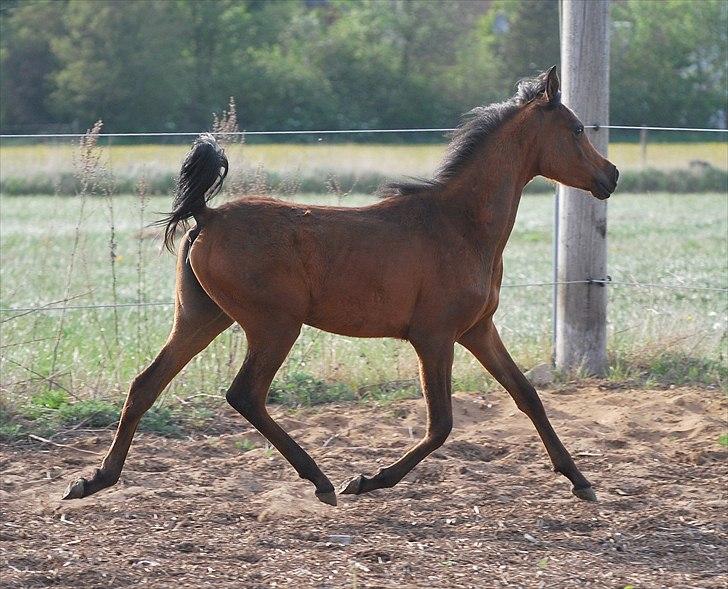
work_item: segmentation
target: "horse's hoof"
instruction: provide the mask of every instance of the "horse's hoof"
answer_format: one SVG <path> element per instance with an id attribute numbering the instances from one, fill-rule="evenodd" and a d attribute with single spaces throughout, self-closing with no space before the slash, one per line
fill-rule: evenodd
<path id="1" fill-rule="evenodd" d="M 79 478 L 74 482 L 70 483 L 66 489 L 63 496 L 62 495 L 62 500 L 79 499 L 85 497 L 85 492 L 87 481 L 83 478 Z"/>
<path id="2" fill-rule="evenodd" d="M 596 494 L 591 486 L 578 489 L 576 488 L 572 488 L 572 493 L 578 498 L 585 501 L 596 502 L 597 498 Z"/>
<path id="3" fill-rule="evenodd" d="M 321 492 L 317 491 L 315 494 L 318 500 L 326 504 L 333 506 L 337 506 L 337 499 L 335 491 Z"/>
<path id="4" fill-rule="evenodd" d="M 362 489 L 364 481 L 364 477 L 365 476 L 361 475 L 352 479 L 347 483 L 342 486 L 340 490 L 340 494 L 353 494 L 357 495 L 362 493 Z"/>
<path id="5" fill-rule="evenodd" d="M 111 477 L 99 468 L 98 468 L 94 470 L 93 475 L 87 478 L 81 477 L 69 484 L 62 498 L 64 500 L 84 498 L 110 486 L 117 482 L 118 477 Z"/>

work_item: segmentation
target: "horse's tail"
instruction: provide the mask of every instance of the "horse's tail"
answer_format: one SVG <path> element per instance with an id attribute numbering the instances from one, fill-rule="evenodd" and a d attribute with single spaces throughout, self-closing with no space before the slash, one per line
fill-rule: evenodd
<path id="1" fill-rule="evenodd" d="M 173 253 L 174 245 L 174 239 L 177 226 L 181 224 L 186 228 L 188 219 L 194 218 L 200 229 L 205 212 L 209 210 L 206 203 L 220 191 L 224 179 L 228 171 L 228 160 L 223 150 L 212 135 L 206 133 L 198 137 L 183 162 L 175 193 L 172 212 L 156 224 L 165 226 L 164 245 Z"/>

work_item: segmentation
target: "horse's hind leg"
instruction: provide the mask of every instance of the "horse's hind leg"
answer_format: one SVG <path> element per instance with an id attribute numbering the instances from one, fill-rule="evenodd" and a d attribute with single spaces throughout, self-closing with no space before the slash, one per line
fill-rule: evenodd
<path id="1" fill-rule="evenodd" d="M 428 425 L 425 437 L 401 458 L 390 466 L 381 469 L 371 477 L 363 475 L 354 478 L 343 486 L 341 494 L 360 494 L 381 488 L 388 488 L 394 486 L 428 455 L 442 445 L 450 434 L 452 428 L 451 379 L 454 343 L 450 340 L 439 343 L 428 343 L 421 344 L 413 343 L 420 359 L 420 374 L 428 415 Z"/>
<path id="2" fill-rule="evenodd" d="M 330 505 L 336 505 L 336 497 L 333 486 L 314 461 L 271 417 L 266 408 L 266 400 L 270 384 L 298 336 L 300 331 L 301 323 L 279 317 L 274 321 L 268 321 L 260 327 L 244 325 L 248 342 L 248 351 L 244 364 L 228 390 L 226 397 L 229 403 L 259 431 L 288 461 L 295 469 L 301 478 L 311 481 L 316 487 L 316 495 L 319 500 Z"/>
<path id="3" fill-rule="evenodd" d="M 205 348 L 220 333 L 233 322 L 204 292 L 186 260 L 189 243 L 185 239 L 179 253 L 177 271 L 177 285 L 174 324 L 168 340 L 152 363 L 134 379 L 127 396 L 115 437 L 100 467 L 88 478 L 80 478 L 68 486 L 63 498 L 70 499 L 85 497 L 116 483 L 121 472 L 139 421 L 171 380 L 194 356 Z"/>
<path id="4" fill-rule="evenodd" d="M 478 324 L 460 338 L 459 343 L 466 347 L 509 393 L 514 400 L 518 408 L 530 418 L 543 442 L 556 471 L 564 475 L 572 482 L 574 495 L 583 500 L 596 501 L 596 496 L 589 481 L 581 473 L 551 425 L 537 392 L 509 355 L 492 321 L 488 319 Z"/>

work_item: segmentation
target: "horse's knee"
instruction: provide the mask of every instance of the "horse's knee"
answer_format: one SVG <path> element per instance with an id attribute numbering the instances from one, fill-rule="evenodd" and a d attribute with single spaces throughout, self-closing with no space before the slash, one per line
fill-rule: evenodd
<path id="1" fill-rule="evenodd" d="M 226 401 L 239 413 L 247 419 L 255 412 L 255 406 L 248 391 L 235 388 L 230 388 L 226 393 Z"/>

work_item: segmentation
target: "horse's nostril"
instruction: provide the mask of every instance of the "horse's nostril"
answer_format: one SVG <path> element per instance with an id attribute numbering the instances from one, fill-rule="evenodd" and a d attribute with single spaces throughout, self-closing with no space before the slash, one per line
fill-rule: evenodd
<path id="1" fill-rule="evenodd" d="M 619 171 L 615 166 L 613 170 L 613 180 L 615 184 L 617 183 L 619 176 Z"/>

